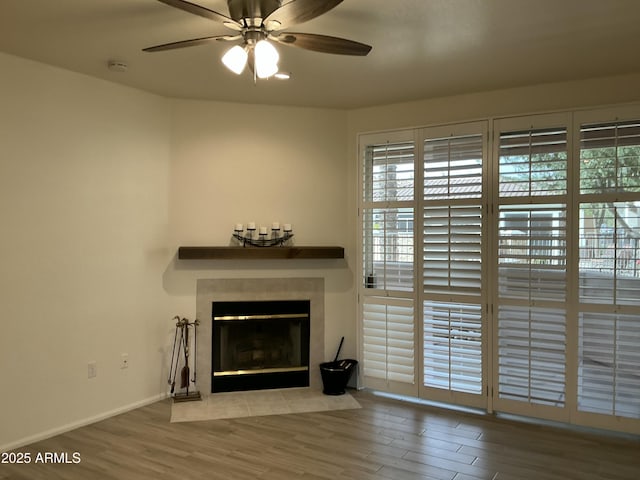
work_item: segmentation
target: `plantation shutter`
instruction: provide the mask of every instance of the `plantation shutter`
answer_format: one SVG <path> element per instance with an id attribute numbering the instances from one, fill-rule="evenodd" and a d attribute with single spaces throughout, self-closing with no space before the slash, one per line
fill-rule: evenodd
<path id="1" fill-rule="evenodd" d="M 566 315 L 564 309 L 507 306 L 501 305 L 499 311 L 499 398 L 534 404 L 561 407 L 565 404 L 566 348 Z"/>
<path id="2" fill-rule="evenodd" d="M 627 315 L 606 313 L 582 312 L 579 318 L 579 343 L 578 410 L 586 412 L 634 418 L 640 418 L 640 374 L 640 352 L 638 348 L 640 344 L 640 324 L 637 314 Z"/>
<path id="3" fill-rule="evenodd" d="M 387 290 L 412 291 L 414 282 L 413 249 L 414 245 L 414 210 L 413 206 L 415 169 L 414 164 L 414 141 L 403 141 L 366 145 L 364 163 L 362 229 L 363 235 L 363 281 L 366 287 Z"/>
<path id="4" fill-rule="evenodd" d="M 640 162 L 640 120 L 589 124 L 582 124 L 580 128 L 579 265 L 578 371 L 578 411 L 591 414 L 640 419 L 640 300 Z"/>
<path id="5" fill-rule="evenodd" d="M 503 131 L 498 120 L 499 140 L 498 160 L 497 263 L 498 284 L 497 301 L 497 393 L 494 397 L 494 403 L 500 410 L 528 414 L 533 404 L 538 409 L 548 407 L 550 412 L 564 407 L 566 399 L 567 259 L 567 127 Z"/>
<path id="6" fill-rule="evenodd" d="M 628 121 L 600 124 L 583 125 L 580 130 L 580 190 L 581 194 L 600 194 L 616 192 L 640 192 L 640 181 L 638 167 L 638 149 L 640 145 L 640 121 Z"/>
<path id="7" fill-rule="evenodd" d="M 365 149 L 365 163 L 363 183 L 364 202 L 374 202 L 411 201 L 414 197 L 414 141 L 402 141 L 400 142 L 386 142 L 381 144 L 367 145 Z"/>
<path id="8" fill-rule="evenodd" d="M 456 127 L 447 132 L 442 129 L 426 129 L 424 144 L 424 180 L 422 218 L 423 226 L 422 242 L 423 330 L 423 396 L 437 400 L 452 401 L 469 405 L 479 405 L 477 398 L 465 398 L 459 393 L 479 396 L 483 391 L 482 347 L 483 343 L 482 278 L 483 236 L 483 165 L 487 124 L 477 123 Z"/>
<path id="9" fill-rule="evenodd" d="M 424 386 L 474 394 L 482 394 L 482 310 L 480 304 L 472 304 L 424 301 Z"/>
<path id="10" fill-rule="evenodd" d="M 413 220 L 414 212 L 413 208 L 368 208 L 363 210 L 363 232 L 366 248 L 364 252 L 365 277 L 364 282 L 366 288 L 396 291 L 412 291 L 414 283 L 413 250 Z"/>
<path id="11" fill-rule="evenodd" d="M 640 427 L 640 200 L 640 123 L 637 106 L 629 105 L 589 111 L 561 112 L 360 135 L 359 149 L 362 179 L 358 212 L 362 249 L 359 256 L 360 385 L 371 388 L 447 403 L 636 433 Z"/>
<path id="12" fill-rule="evenodd" d="M 528 302 L 541 301 L 566 301 L 566 268 L 567 246 L 566 205 L 542 205 L 501 205 L 499 213 L 499 247 L 498 254 L 499 272 L 498 285 L 501 299 L 520 299 Z"/>
<path id="13" fill-rule="evenodd" d="M 413 297 L 415 289 L 414 227 L 415 219 L 415 143 L 412 137 L 400 133 L 382 141 L 376 138 L 362 138 L 361 151 L 363 155 L 363 195 L 361 219 L 363 249 L 362 266 L 362 285 L 360 303 L 363 345 L 363 361 L 362 370 L 365 386 L 394 393 L 415 394 L 415 307 Z"/>
<path id="14" fill-rule="evenodd" d="M 363 371 L 365 376 L 383 381 L 385 385 L 391 381 L 413 384 L 414 380 L 414 315 L 413 302 L 408 299 L 391 299 L 384 297 L 365 297 L 363 304 L 364 360 Z"/>
<path id="15" fill-rule="evenodd" d="M 481 273 L 481 251 L 482 205 L 457 205 L 445 206 L 426 206 L 423 211 L 424 232 L 423 243 L 423 260 L 424 266 L 423 285 L 425 293 L 434 293 L 453 292 L 461 294 L 479 295 L 482 284 Z"/>
<path id="16" fill-rule="evenodd" d="M 500 197 L 526 197 L 567 194 L 567 132 L 565 127 L 560 128 L 529 130 L 501 133 L 499 148 L 499 175 Z"/>

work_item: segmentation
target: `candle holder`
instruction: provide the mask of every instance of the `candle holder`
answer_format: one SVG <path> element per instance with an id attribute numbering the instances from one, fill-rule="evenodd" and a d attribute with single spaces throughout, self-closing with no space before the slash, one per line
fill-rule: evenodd
<path id="1" fill-rule="evenodd" d="M 260 231 L 258 238 L 254 238 L 255 227 L 247 227 L 245 236 L 241 230 L 234 229 L 233 237 L 241 243 L 243 247 L 264 247 L 285 246 L 286 244 L 294 235 L 289 224 L 287 231 L 286 227 L 282 235 L 280 235 L 280 228 L 272 228 L 270 239 L 266 232 Z"/>

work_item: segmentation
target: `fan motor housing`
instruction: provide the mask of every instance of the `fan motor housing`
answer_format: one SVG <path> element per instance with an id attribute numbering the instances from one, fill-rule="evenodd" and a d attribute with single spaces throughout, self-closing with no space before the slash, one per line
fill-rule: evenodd
<path id="1" fill-rule="evenodd" d="M 230 16 L 234 20 L 239 21 L 245 18 L 259 18 L 264 19 L 282 5 L 282 0 L 227 0 Z"/>

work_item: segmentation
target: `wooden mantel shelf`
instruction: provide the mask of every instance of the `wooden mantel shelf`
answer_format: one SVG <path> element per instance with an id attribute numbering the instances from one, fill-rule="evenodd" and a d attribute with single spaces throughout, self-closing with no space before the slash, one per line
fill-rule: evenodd
<path id="1" fill-rule="evenodd" d="M 200 246 L 181 246 L 178 251 L 178 259 L 185 260 L 214 260 L 237 259 L 338 259 L 344 258 L 344 248 L 337 246 L 301 246 L 279 247 L 250 247 L 234 246 L 222 247 Z"/>

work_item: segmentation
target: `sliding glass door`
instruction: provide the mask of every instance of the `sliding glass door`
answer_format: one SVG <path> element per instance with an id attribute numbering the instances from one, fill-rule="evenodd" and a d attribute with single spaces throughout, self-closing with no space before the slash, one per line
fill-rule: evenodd
<path id="1" fill-rule="evenodd" d="M 640 151 L 640 106 L 627 106 L 613 109 L 533 115 L 360 136 L 360 150 L 362 182 L 359 221 L 362 242 L 359 299 L 362 386 L 432 400 L 584 425 L 640 433 Z"/>

